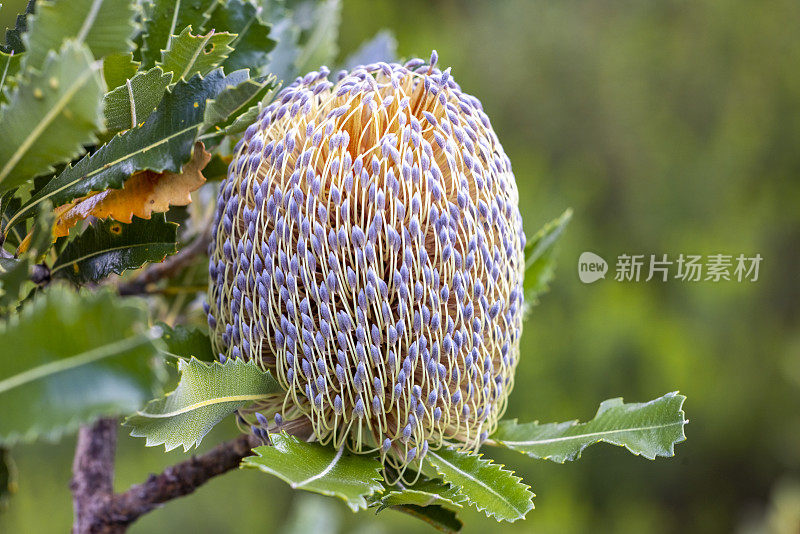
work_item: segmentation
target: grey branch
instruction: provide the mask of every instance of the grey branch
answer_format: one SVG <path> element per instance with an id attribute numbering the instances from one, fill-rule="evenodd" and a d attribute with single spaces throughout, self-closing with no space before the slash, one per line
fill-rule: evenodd
<path id="1" fill-rule="evenodd" d="M 151 476 L 145 481 L 120 494 L 113 494 L 114 455 L 118 422 L 113 419 L 102 419 L 93 425 L 80 430 L 73 469 L 72 489 L 75 515 L 73 534 L 123 534 L 136 519 L 171 500 L 189 494 L 212 478 L 237 467 L 243 458 L 250 455 L 252 448 L 262 444 L 260 440 L 250 435 L 242 435 L 207 452 L 165 469 L 161 474 Z"/>

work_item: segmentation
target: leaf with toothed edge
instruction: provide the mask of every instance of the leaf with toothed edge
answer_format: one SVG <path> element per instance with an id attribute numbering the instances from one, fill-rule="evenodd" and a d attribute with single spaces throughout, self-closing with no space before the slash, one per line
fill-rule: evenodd
<path id="1" fill-rule="evenodd" d="M 338 450 L 315 443 L 307 443 L 283 432 L 269 435 L 273 446 L 261 446 L 252 450 L 259 456 L 250 456 L 243 460 L 242 467 L 256 468 L 282 479 L 294 489 L 299 489 L 336 497 L 343 499 L 354 512 L 368 507 L 366 498 L 383 490 L 382 463 L 369 455 L 357 455 L 345 453 L 344 446 Z"/>
<path id="2" fill-rule="evenodd" d="M 147 71 L 138 73 L 118 87 L 112 90 L 104 96 L 104 112 L 106 120 L 106 129 L 111 132 L 133 128 L 145 121 L 158 105 L 172 79 L 172 72 L 164 73 L 160 67 L 155 67 Z"/>
<path id="3" fill-rule="evenodd" d="M 379 512 L 388 507 L 402 505 L 413 505 L 423 507 L 433 505 L 439 505 L 460 508 L 467 498 L 457 488 L 438 479 L 432 479 L 422 478 L 412 485 L 404 486 L 392 486 L 387 489 L 387 493 L 377 503 Z"/>
<path id="4" fill-rule="evenodd" d="M 251 75 L 255 76 L 266 73 L 265 68 L 268 62 L 269 53 L 276 44 L 270 37 L 270 26 L 263 21 L 260 16 L 261 9 L 255 6 L 252 2 L 245 0 L 228 0 L 224 3 L 219 2 L 213 11 L 204 27 L 204 31 L 212 30 L 237 34 L 231 45 L 234 50 L 229 55 L 222 65 L 228 71 L 232 71 L 245 68 L 252 69 Z"/>
<path id="5" fill-rule="evenodd" d="M 161 61 L 156 64 L 165 72 L 172 72 L 176 81 L 180 79 L 186 80 L 197 74 L 204 75 L 222 64 L 223 62 L 233 50 L 229 45 L 236 37 L 231 33 L 210 31 L 204 35 L 195 35 L 191 33 L 192 27 L 188 26 L 178 35 L 171 35 L 167 49 L 163 51 Z"/>
<path id="6" fill-rule="evenodd" d="M 27 31 L 23 36 L 27 51 L 24 62 L 27 67 L 40 68 L 50 50 L 58 49 L 65 40 L 72 39 L 79 43 L 86 43 L 94 59 L 100 59 L 110 54 L 129 52 L 133 47 L 132 37 L 136 30 L 134 19 L 137 9 L 131 0 L 63 0 L 55 2 L 37 2 L 35 14 L 30 17 Z"/>
<path id="7" fill-rule="evenodd" d="M 135 410 L 149 397 L 157 382 L 151 366 L 151 359 L 157 356 L 160 344 L 152 335 L 147 325 L 147 309 L 142 300 L 118 297 L 110 289 L 79 292 L 65 286 L 51 284 L 46 290 L 38 294 L 7 322 L 0 324 L 0 346 L 4 348 L 0 357 L 0 445 L 29 442 L 39 438 L 54 440 L 97 417 L 119 415 Z"/>
<path id="8" fill-rule="evenodd" d="M 113 273 L 121 274 L 127 270 L 136 269 L 147 263 L 155 263 L 163 261 L 165 257 L 177 252 L 177 224 L 166 221 L 164 214 L 154 214 L 150 220 L 134 218 L 130 224 L 125 224 L 112 220 L 100 221 L 89 227 L 81 234 L 69 242 L 51 269 L 51 276 L 56 277 L 66 277 L 77 283 L 82 283 L 98 281 Z"/>
<path id="9" fill-rule="evenodd" d="M 266 76 L 253 79 L 248 79 L 234 87 L 230 87 L 219 94 L 217 98 L 209 102 L 206 108 L 203 130 L 209 132 L 200 137 L 208 144 L 222 139 L 225 135 L 229 135 L 233 130 L 232 126 L 242 119 L 246 120 L 245 128 L 254 121 L 261 108 L 260 104 L 270 98 L 277 84 L 274 76 Z"/>
<path id="10" fill-rule="evenodd" d="M 219 68 L 205 77 L 196 76 L 186 82 L 181 81 L 168 91 L 157 108 L 141 126 L 119 134 L 93 154 L 85 157 L 73 166 L 68 167 L 28 201 L 10 220 L 15 222 L 33 214 L 43 200 L 51 199 L 56 206 L 95 191 L 100 191 L 111 188 L 119 189 L 132 174 L 142 170 L 179 172 L 191 158 L 195 140 L 202 123 L 207 100 L 215 98 L 226 87 L 240 83 L 248 76 L 246 72 L 240 70 L 226 77 Z"/>
<path id="11" fill-rule="evenodd" d="M 25 11 L 17 15 L 16 20 L 15 27 L 7 29 L 5 34 L 6 40 L 6 45 L 0 45 L 0 52 L 7 53 L 13 52 L 18 54 L 24 52 L 25 48 L 23 43 L 22 36 L 27 30 L 28 20 L 28 16 L 34 12 L 36 0 L 28 0 Z"/>
<path id="12" fill-rule="evenodd" d="M 103 121 L 101 103 L 105 86 L 99 71 L 100 63 L 94 61 L 85 45 L 68 42 L 57 52 L 51 52 L 41 71 L 34 71 L 9 93 L 0 121 L 0 190 L 13 188 L 25 183 L 40 174 L 52 171 L 54 165 L 68 161 L 84 152 L 83 146 L 96 140 L 94 132 L 101 129 Z"/>
<path id="13" fill-rule="evenodd" d="M 548 285 L 554 276 L 555 260 L 554 251 L 560 237 L 572 217 L 572 209 L 567 209 L 562 215 L 543 226 L 536 234 L 527 241 L 524 251 L 525 261 L 525 269 L 523 287 L 525 294 L 525 312 L 530 311 L 530 307 L 535 304 L 539 296 L 548 290 Z"/>
<path id="14" fill-rule="evenodd" d="M 221 129 L 229 125 L 240 115 L 263 100 L 276 86 L 276 80 L 274 76 L 263 76 L 256 78 L 249 78 L 237 85 L 226 89 L 207 105 L 204 118 L 204 129 L 214 128 Z"/>
<path id="15" fill-rule="evenodd" d="M 208 362 L 216 360 L 211 346 L 209 335 L 205 332 L 195 327 L 189 327 L 178 325 L 171 327 L 162 322 L 155 323 L 162 331 L 162 340 L 166 345 L 166 353 L 174 357 L 183 358 L 195 357 L 199 360 Z"/>
<path id="16" fill-rule="evenodd" d="M 284 391 L 270 373 L 260 369 L 256 363 L 231 358 L 222 363 L 216 361 L 208 364 L 192 358 L 179 360 L 180 382 L 174 391 L 147 404 L 145 408 L 125 420 L 124 425 L 131 428 L 131 436 L 146 438 L 146 446 L 164 445 L 167 452 L 181 445 L 185 452 L 201 443 L 203 438 L 217 423 L 240 408 Z"/>
<path id="17" fill-rule="evenodd" d="M 134 77 L 139 70 L 140 62 L 134 60 L 132 53 L 118 53 L 111 54 L 104 58 L 103 63 L 103 75 L 108 88 L 115 88 L 124 85 L 127 80 Z"/>
<path id="18" fill-rule="evenodd" d="M 143 68 L 150 68 L 160 59 L 162 50 L 166 49 L 171 36 L 179 33 L 186 27 L 191 25 L 196 28 L 202 28 L 208 19 L 208 12 L 218 0 L 157 0 L 149 4 L 145 4 L 143 38 L 141 50 Z"/>
<path id="19" fill-rule="evenodd" d="M 522 483 L 520 478 L 479 454 L 463 452 L 450 448 L 444 448 L 437 451 L 428 451 L 425 459 L 446 482 L 457 488 L 470 504 L 490 517 L 511 522 L 521 519 L 534 507 L 532 501 L 534 494 L 529 491 L 529 486 Z"/>
<path id="20" fill-rule="evenodd" d="M 685 440 L 684 427 L 687 422 L 682 407 L 686 397 L 675 391 L 647 403 L 624 403 L 621 398 L 606 400 L 600 406 L 594 419 L 586 423 L 570 422 L 543 424 L 534 423 L 519 424 L 514 420 L 501 422 L 497 430 L 490 438 L 489 442 L 516 450 L 533 458 L 550 460 L 561 463 L 579 458 L 585 448 L 595 443 L 604 442 L 627 448 L 632 453 L 652 460 L 659 456 L 674 457 L 674 445 Z"/>

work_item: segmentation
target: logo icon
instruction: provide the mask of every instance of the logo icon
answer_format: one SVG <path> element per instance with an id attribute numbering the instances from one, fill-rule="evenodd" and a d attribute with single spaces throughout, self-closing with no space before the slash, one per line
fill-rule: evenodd
<path id="1" fill-rule="evenodd" d="M 592 283 L 604 277 L 608 270 L 608 264 L 604 259 L 596 254 L 587 251 L 581 254 L 578 261 L 578 275 L 581 281 L 586 284 Z"/>

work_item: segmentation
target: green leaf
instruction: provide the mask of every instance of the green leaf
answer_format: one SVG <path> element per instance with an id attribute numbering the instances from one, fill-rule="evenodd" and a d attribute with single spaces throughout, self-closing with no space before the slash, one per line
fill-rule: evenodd
<path id="1" fill-rule="evenodd" d="M 300 28 L 287 16 L 281 16 L 276 23 L 273 24 L 271 35 L 277 43 L 270 55 L 269 62 L 266 71 L 274 74 L 278 80 L 290 80 L 294 78 L 298 75 L 298 70 L 295 63 L 300 53 L 299 41 L 301 34 Z"/>
<path id="2" fill-rule="evenodd" d="M 30 267 L 30 262 L 26 260 L 15 259 L 11 258 L 0 258 L 0 314 L 8 310 L 13 310 L 24 297 L 29 293 L 33 286 L 29 279 Z"/>
<path id="3" fill-rule="evenodd" d="M 39 294 L 6 323 L 0 324 L 0 346 L 7 347 L 0 358 L 0 444 L 9 445 L 19 441 L 31 441 L 39 437 L 54 439 L 97 417 L 121 414 L 137 409 L 150 394 L 154 382 L 149 359 L 157 354 L 158 348 L 147 329 L 147 309 L 141 301 L 129 298 L 121 299 L 108 290 L 78 293 L 65 287 L 56 285 Z"/>
<path id="4" fill-rule="evenodd" d="M 264 73 L 268 63 L 269 52 L 274 48 L 276 42 L 269 38 L 270 26 L 261 19 L 255 5 L 251 2 L 244 0 L 228 0 L 224 2 L 218 2 L 204 28 L 207 30 L 222 31 L 237 35 L 231 45 L 234 49 L 222 65 L 230 72 L 245 68 L 252 69 L 251 75 L 255 76 Z"/>
<path id="5" fill-rule="evenodd" d="M 238 118 L 252 109 L 258 110 L 258 103 L 266 99 L 268 94 L 276 88 L 276 80 L 274 76 L 265 76 L 254 79 L 247 79 L 236 86 L 230 87 L 220 93 L 217 98 L 209 102 L 206 107 L 203 130 L 211 130 L 210 134 L 216 133 L 220 135 L 227 133 L 227 128 L 235 122 Z M 204 134 L 203 139 L 208 137 Z"/>
<path id="6" fill-rule="evenodd" d="M 258 447 L 252 450 L 258 455 L 245 458 L 242 463 L 242 467 L 258 468 L 285 481 L 294 489 L 299 489 L 341 498 L 354 511 L 368 507 L 366 498 L 382 490 L 381 462 L 371 456 L 346 454 L 343 447 L 337 451 L 319 444 L 299 441 L 296 437 L 281 433 L 269 435 L 273 445 Z"/>
<path id="7" fill-rule="evenodd" d="M 161 57 L 162 50 L 166 48 L 171 37 L 187 26 L 202 28 L 208 19 L 208 11 L 213 8 L 217 0 L 155 0 L 146 8 L 145 15 L 143 42 L 141 50 L 143 68 L 151 68 Z"/>
<path id="8" fill-rule="evenodd" d="M 458 518 L 456 513 L 453 511 L 438 505 L 419 506 L 419 505 L 408 504 L 393 506 L 392 509 L 404 513 L 428 523 L 431 527 L 440 532 L 449 533 L 455 533 L 460 532 L 463 526 L 463 522 Z"/>
<path id="9" fill-rule="evenodd" d="M 184 29 L 179 35 L 170 37 L 168 48 L 163 52 L 161 62 L 157 63 L 165 72 L 173 72 L 175 80 L 181 79 L 186 80 L 197 74 L 204 75 L 220 65 L 233 50 L 229 45 L 236 36 L 228 33 L 216 33 L 212 30 L 205 35 L 192 35 L 190 26 Z"/>
<path id="10" fill-rule="evenodd" d="M 561 235 L 572 216 L 572 209 L 567 209 L 562 215 L 546 224 L 531 238 L 527 241 L 524 251 L 525 258 L 524 289 L 527 308 L 534 304 L 540 295 L 548 289 L 548 285 L 554 275 L 555 260 L 554 253 L 555 247 Z"/>
<path id="11" fill-rule="evenodd" d="M 107 131 L 117 131 L 133 128 L 145 121 L 158 105 L 172 79 L 172 73 L 164 73 L 160 67 L 155 67 L 147 71 L 138 73 L 130 79 L 124 81 L 122 85 L 107 93 L 104 98 L 104 109 Z"/>
<path id="12" fill-rule="evenodd" d="M 17 486 L 17 472 L 15 464 L 7 448 L 0 448 L 0 514 L 8 507 L 8 502 L 11 496 L 16 492 Z"/>
<path id="13" fill-rule="evenodd" d="M 193 357 L 201 361 L 212 362 L 216 360 L 211 346 L 210 339 L 208 334 L 195 327 L 186 327 L 181 325 L 177 325 L 173 328 L 162 322 L 155 323 L 163 331 L 161 339 L 166 344 L 166 351 L 171 355 L 180 358 L 188 358 Z"/>
<path id="14" fill-rule="evenodd" d="M 385 30 L 381 30 L 371 39 L 365 42 L 344 61 L 343 69 L 351 70 L 358 66 L 365 65 L 377 62 L 394 62 L 397 57 L 397 42 L 392 32 Z"/>
<path id="15" fill-rule="evenodd" d="M 36 0 L 28 0 L 25 11 L 17 15 L 16 20 L 15 27 L 6 30 L 6 44 L 0 47 L 0 52 L 9 54 L 12 52 L 19 54 L 25 51 L 25 47 L 21 36 L 27 31 L 28 15 L 32 14 L 34 10 Z"/>
<path id="16" fill-rule="evenodd" d="M 388 492 L 380 501 L 379 511 L 387 507 L 402 505 L 413 505 L 422 507 L 434 505 L 450 506 L 460 508 L 467 498 L 459 490 L 439 479 L 423 479 L 410 486 L 404 487 L 391 487 Z"/>
<path id="17" fill-rule="evenodd" d="M 133 217 L 131 224 L 124 224 L 110 219 L 93 224 L 68 244 L 58 258 L 51 271 L 52 277 L 65 277 L 77 283 L 82 283 L 98 281 L 113 273 L 120 274 L 129 269 L 136 269 L 147 263 L 155 263 L 163 261 L 166 256 L 177 252 L 177 224 L 166 221 L 164 214 L 154 214 L 150 220 Z"/>
<path id="18" fill-rule="evenodd" d="M 294 20 L 300 22 L 301 26 L 305 31 L 305 35 L 301 34 L 301 46 L 299 56 L 294 63 L 298 73 L 305 73 L 331 63 L 338 53 L 338 34 L 341 15 L 341 0 L 323 0 L 317 3 L 303 2 L 295 11 Z"/>
<path id="19" fill-rule="evenodd" d="M 86 43 L 94 58 L 99 59 L 109 54 L 129 52 L 133 46 L 131 38 L 136 29 L 134 21 L 135 7 L 131 0 L 60 0 L 56 1 L 41 1 L 36 4 L 36 12 L 29 19 L 28 30 L 23 36 L 27 51 L 24 65 L 38 69 L 43 65 L 50 50 L 58 50 L 66 40 L 73 40 L 79 44 Z"/>
<path id="20" fill-rule="evenodd" d="M 12 52 L 8 54 L 0 51 L 0 107 L 8 100 L 7 96 L 16 84 L 16 80 L 15 75 L 20 71 L 21 58 L 23 54 L 16 53 Z M 2 111 L 0 108 L 0 116 L 2 116 Z"/>
<path id="21" fill-rule="evenodd" d="M 11 222 L 30 215 L 43 200 L 50 199 L 57 206 L 92 192 L 113 188 L 119 189 L 132 174 L 141 170 L 180 172 L 184 164 L 190 160 L 196 137 L 202 124 L 206 101 L 214 98 L 229 85 L 235 85 L 242 82 L 247 73 L 240 71 L 225 77 L 219 68 L 205 77 L 196 76 L 186 82 L 180 81 L 167 92 L 155 111 L 150 115 L 142 126 L 121 133 L 90 156 L 85 157 L 72 167 L 68 167 L 28 201 L 12 218 Z"/>
<path id="22" fill-rule="evenodd" d="M 39 213 L 31 230 L 30 243 L 26 252 L 22 254 L 17 258 L 0 258 L 0 312 L 15 309 L 22 300 L 26 298 L 35 285 L 30 279 L 34 264 L 39 261 L 44 254 L 52 245 L 52 229 L 54 216 L 48 203 L 47 208 Z"/>
<path id="23" fill-rule="evenodd" d="M 117 88 L 125 84 L 127 80 L 134 77 L 138 71 L 141 62 L 134 61 L 132 53 L 119 53 L 106 56 L 103 61 L 103 74 L 107 87 Z"/>
<path id="24" fill-rule="evenodd" d="M 646 403 L 624 403 L 621 398 L 606 400 L 600 406 L 594 419 L 586 423 L 571 422 L 543 424 L 533 423 L 520 424 L 515 421 L 502 421 L 488 443 L 495 443 L 523 453 L 533 458 L 550 460 L 561 463 L 579 458 L 585 448 L 601 441 L 626 448 L 634 454 L 653 460 L 656 456 L 674 456 L 674 445 L 685 440 L 684 425 L 688 422 L 682 409 L 686 396 L 673 392 Z"/>
<path id="25" fill-rule="evenodd" d="M 444 481 L 456 487 L 471 505 L 488 516 L 512 522 L 522 518 L 533 508 L 532 495 L 528 486 L 522 483 L 520 478 L 478 454 L 459 451 L 451 448 L 428 452 L 425 458 L 433 466 Z"/>
<path id="26" fill-rule="evenodd" d="M 100 64 L 93 61 L 85 46 L 67 42 L 58 54 L 50 54 L 41 72 L 33 72 L 13 90 L 0 118 L 0 172 L 0 189 L 13 188 L 26 182 L 38 174 L 53 171 L 52 165 L 69 161 L 84 151 L 83 145 L 95 142 L 94 131 L 103 127 L 101 100 L 106 87 L 99 73 Z"/>
<path id="27" fill-rule="evenodd" d="M 153 400 L 141 411 L 125 420 L 125 426 L 132 427 L 131 436 L 146 438 L 146 446 L 164 445 L 167 451 L 182 445 L 185 451 L 200 444 L 203 437 L 220 421 L 237 410 L 255 401 L 283 392 L 278 383 L 269 373 L 260 369 L 256 363 L 230 359 L 224 363 L 214 362 L 209 365 L 193 358 L 179 361 L 181 376 L 178 387 L 166 396 Z"/>

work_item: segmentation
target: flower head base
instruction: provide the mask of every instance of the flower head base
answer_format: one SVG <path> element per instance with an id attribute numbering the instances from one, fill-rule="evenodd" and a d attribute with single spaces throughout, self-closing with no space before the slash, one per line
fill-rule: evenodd
<path id="1" fill-rule="evenodd" d="M 275 421 L 268 429 L 290 428 L 320 442 L 361 452 L 379 451 L 385 464 L 400 473 L 444 443 L 475 449 L 493 431 L 505 408 L 519 354 L 523 298 L 524 243 L 516 184 L 508 160 L 477 98 L 462 93 L 449 72 L 437 70 L 435 52 L 429 63 L 415 59 L 403 65 L 379 63 L 340 73 L 333 84 L 326 68 L 297 79 L 264 109 L 238 145 L 218 199 L 210 262 L 209 322 L 215 347 L 221 355 L 255 360 L 287 389 L 286 395 L 256 407 Z"/>

